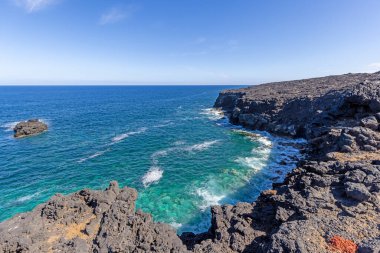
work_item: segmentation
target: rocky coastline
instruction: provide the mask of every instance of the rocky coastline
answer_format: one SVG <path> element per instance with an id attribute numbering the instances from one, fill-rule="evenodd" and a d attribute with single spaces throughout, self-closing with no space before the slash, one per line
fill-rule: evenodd
<path id="1" fill-rule="evenodd" d="M 0 224 L 0 252 L 203 252 L 274 252 L 309 252 L 376 253 L 380 251 L 380 72 L 372 74 L 352 74 L 265 84 L 242 89 L 222 91 L 216 101 L 214 107 L 223 110 L 233 124 L 238 124 L 250 129 L 261 130 L 284 136 L 305 138 L 309 143 L 304 151 L 305 157 L 292 172 L 288 174 L 283 183 L 273 183 L 273 189 L 265 190 L 254 203 L 239 203 L 235 205 L 215 206 L 211 208 L 212 217 L 210 230 L 202 234 L 184 233 L 180 236 L 168 225 L 154 222 L 150 215 L 135 210 L 136 190 L 126 187 L 120 189 L 115 181 L 104 191 L 85 190 L 66 196 L 57 194 L 47 202 L 36 207 L 33 211 L 18 215 Z"/>

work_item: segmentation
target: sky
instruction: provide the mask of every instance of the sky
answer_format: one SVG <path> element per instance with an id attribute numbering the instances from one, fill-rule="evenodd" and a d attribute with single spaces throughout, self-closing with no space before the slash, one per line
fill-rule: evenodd
<path id="1" fill-rule="evenodd" d="M 380 70 L 380 0 L 320 0 L 316 1 L 296 0 L 109 0 L 0 0 L 0 84 L 240 84 L 254 84 L 273 81 L 288 80 L 353 72 L 374 72 Z"/>

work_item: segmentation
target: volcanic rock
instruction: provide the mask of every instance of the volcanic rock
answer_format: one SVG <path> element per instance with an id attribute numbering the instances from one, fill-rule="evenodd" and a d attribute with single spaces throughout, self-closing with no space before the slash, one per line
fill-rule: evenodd
<path id="1" fill-rule="evenodd" d="M 14 128 L 14 137 L 16 138 L 20 138 L 39 134 L 47 130 L 48 128 L 47 124 L 46 124 L 42 122 L 37 119 L 32 119 L 27 121 L 18 123 Z"/>

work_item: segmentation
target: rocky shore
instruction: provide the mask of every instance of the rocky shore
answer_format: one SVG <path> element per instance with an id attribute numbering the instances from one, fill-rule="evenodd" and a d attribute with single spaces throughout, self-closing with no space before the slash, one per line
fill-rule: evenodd
<path id="1" fill-rule="evenodd" d="M 14 127 L 14 137 L 16 138 L 20 138 L 35 135 L 39 134 L 47 130 L 48 128 L 47 124 L 46 124 L 42 122 L 37 119 L 31 119 L 31 120 L 20 122 Z"/>
<path id="2" fill-rule="evenodd" d="M 202 234 L 184 233 L 179 237 L 169 225 L 153 222 L 151 216 L 135 209 L 136 191 L 127 187 L 120 189 L 115 181 L 104 191 L 83 190 L 68 196 L 57 195 L 47 202 L 38 206 L 31 212 L 18 215 L 0 224 L 0 252 L 214 252 L 309 252 L 380 253 L 380 72 L 372 74 L 353 74 L 266 84 L 221 92 L 215 103 L 215 107 L 223 110 L 233 124 L 238 124 L 251 129 L 265 130 L 274 134 L 304 138 L 309 142 L 304 152 L 306 158 L 280 183 L 273 184 L 273 188 L 263 192 L 255 203 L 239 203 L 235 205 L 215 206 L 211 208 L 212 217 L 210 230 Z"/>

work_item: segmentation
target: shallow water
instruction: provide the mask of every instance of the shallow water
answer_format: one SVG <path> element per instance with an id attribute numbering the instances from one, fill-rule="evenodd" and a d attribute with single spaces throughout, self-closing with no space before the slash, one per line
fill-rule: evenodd
<path id="1" fill-rule="evenodd" d="M 117 87 L 98 87 L 0 87 L 0 220 L 6 219 L 17 213 L 30 210 L 56 193 L 70 193 L 83 188 L 104 189 L 111 180 L 117 180 L 120 185 L 134 187 L 139 191 L 137 207 L 152 214 L 155 220 L 170 223 L 180 231 L 206 231 L 209 226 L 209 209 L 211 205 L 255 200 L 261 190 L 269 188 L 274 181 L 280 181 L 286 172 L 294 167 L 291 157 L 299 156 L 298 149 L 280 143 L 291 141 L 272 137 L 266 133 L 251 134 L 228 124 L 221 114 L 210 109 L 215 101 L 219 91 L 230 87 L 206 86 L 175 87 L 171 86 Z M 11 128 L 17 121 L 38 117 L 49 125 L 49 130 L 41 135 L 17 140 L 12 138 Z M 287 161 L 287 166 L 279 166 L 280 161 Z"/>

